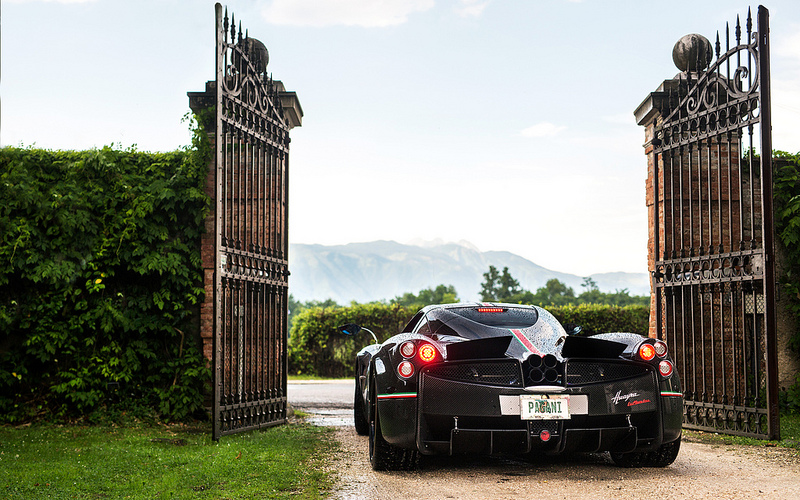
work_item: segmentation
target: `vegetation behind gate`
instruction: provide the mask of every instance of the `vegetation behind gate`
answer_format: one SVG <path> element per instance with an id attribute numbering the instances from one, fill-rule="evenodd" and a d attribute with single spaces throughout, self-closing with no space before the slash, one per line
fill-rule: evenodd
<path id="1" fill-rule="evenodd" d="M 776 150 L 773 156 L 781 161 L 774 162 L 773 185 L 776 243 L 785 247 L 787 258 L 785 274 L 779 277 L 781 293 L 785 293 L 789 303 L 788 308 L 794 319 L 796 325 L 800 325 L 800 153 L 792 154 Z M 781 392 L 781 407 L 794 412 L 800 412 L 800 373 L 794 385 Z M 795 329 L 789 341 L 789 346 L 797 357 L 800 352 L 800 329 Z"/>
<path id="2" fill-rule="evenodd" d="M 88 414 L 110 402 L 153 407 L 165 418 L 183 418 L 202 407 L 205 387 L 211 374 L 196 343 L 193 309 L 202 293 L 199 239 L 209 202 L 203 191 L 209 147 L 197 130 L 192 150 L 155 154 L 109 148 L 82 152 L 11 148 L 0 149 L 0 370 L 0 421 L 14 422 L 50 411 L 65 417 Z"/>

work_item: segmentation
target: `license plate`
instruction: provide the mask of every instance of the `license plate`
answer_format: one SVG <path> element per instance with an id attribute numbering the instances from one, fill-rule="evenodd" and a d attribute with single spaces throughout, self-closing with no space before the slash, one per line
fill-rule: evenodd
<path id="1" fill-rule="evenodd" d="M 520 403 L 521 419 L 526 420 L 570 419 L 569 406 L 569 395 L 520 395 Z"/>

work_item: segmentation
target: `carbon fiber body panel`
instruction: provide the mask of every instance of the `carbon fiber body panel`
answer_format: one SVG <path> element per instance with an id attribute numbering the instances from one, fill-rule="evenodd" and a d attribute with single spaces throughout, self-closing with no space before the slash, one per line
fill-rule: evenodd
<path id="1" fill-rule="evenodd" d="M 602 363 L 586 361 L 568 362 L 566 368 L 567 380 L 582 381 L 562 386 L 558 393 L 589 400 L 585 411 L 566 420 L 523 420 L 519 414 L 509 414 L 501 408 L 501 396 L 508 398 L 537 393 L 536 386 L 522 387 L 518 381 L 525 364 L 515 360 L 482 362 L 461 362 L 428 367 L 421 374 L 416 404 L 417 412 L 416 446 L 424 454 L 495 453 L 525 453 L 534 449 L 557 452 L 591 452 L 606 451 L 625 452 L 652 449 L 663 443 L 662 419 L 659 413 L 660 392 L 656 375 L 647 365 L 627 362 Z M 490 380 L 503 382 L 495 385 L 489 384 Z M 549 392 L 555 389 L 551 386 L 545 386 Z"/>

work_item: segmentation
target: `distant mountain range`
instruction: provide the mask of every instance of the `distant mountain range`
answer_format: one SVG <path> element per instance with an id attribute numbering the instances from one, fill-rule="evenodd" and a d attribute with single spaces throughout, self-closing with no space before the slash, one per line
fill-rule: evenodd
<path id="1" fill-rule="evenodd" d="M 332 299 L 344 306 L 352 301 L 363 302 L 394 298 L 407 292 L 417 293 L 421 290 L 442 284 L 454 286 L 461 300 L 478 300 L 484 274 L 492 264 L 500 270 L 507 266 L 510 273 L 524 289 L 534 291 L 543 286 L 550 279 L 555 278 L 573 288 L 578 295 L 582 292 L 583 276 L 549 270 L 513 253 L 500 251 L 482 252 L 467 242 L 451 243 L 436 242 L 424 245 L 408 245 L 388 240 L 333 246 L 306 244 L 290 244 L 290 267 L 289 292 L 299 301 Z M 591 275 L 602 292 L 610 292 L 626 288 L 631 295 L 650 295 L 649 276 L 645 273 L 614 272 Z"/>

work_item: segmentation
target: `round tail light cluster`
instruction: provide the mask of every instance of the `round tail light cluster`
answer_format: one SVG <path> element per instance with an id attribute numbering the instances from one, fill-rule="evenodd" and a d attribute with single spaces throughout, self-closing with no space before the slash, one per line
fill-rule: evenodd
<path id="1" fill-rule="evenodd" d="M 408 360 L 405 360 L 398 364 L 397 370 L 399 375 L 404 378 L 408 378 L 414 375 L 415 371 L 414 365 Z"/>
<path id="2" fill-rule="evenodd" d="M 638 357 L 645 362 L 658 361 L 658 368 L 660 375 L 666 378 L 667 377 L 671 376 L 674 370 L 674 365 L 670 361 L 666 359 L 668 352 L 667 344 L 661 340 L 657 340 L 652 344 L 646 342 L 640 345 L 638 351 Z"/>
<path id="3" fill-rule="evenodd" d="M 436 357 L 436 349 L 431 344 L 425 343 L 419 347 L 418 355 L 420 360 L 426 363 L 433 361 Z"/>
<path id="4" fill-rule="evenodd" d="M 656 356 L 656 348 L 652 344 L 644 343 L 639 346 L 638 354 L 641 359 L 645 361 L 649 361 L 653 360 Z"/>
<path id="5" fill-rule="evenodd" d="M 412 361 L 416 360 L 417 365 L 433 362 L 437 359 L 438 353 L 435 347 L 431 343 L 423 342 L 418 345 L 413 341 L 405 341 L 399 347 L 399 351 L 404 359 L 397 366 L 397 375 L 406 379 L 412 377 L 416 372 L 417 368 Z"/>
<path id="6" fill-rule="evenodd" d="M 401 344 L 400 349 L 401 355 L 406 358 L 410 358 L 414 356 L 416 349 L 415 345 L 412 341 L 408 341 Z"/>

